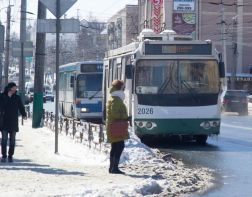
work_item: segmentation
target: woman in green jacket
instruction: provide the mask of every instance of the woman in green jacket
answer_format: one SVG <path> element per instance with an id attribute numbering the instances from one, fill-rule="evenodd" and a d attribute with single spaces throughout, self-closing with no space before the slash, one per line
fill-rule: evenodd
<path id="1" fill-rule="evenodd" d="M 124 82 L 120 80 L 114 80 L 112 83 L 112 87 L 110 91 L 111 96 L 110 97 L 107 103 L 106 110 L 106 118 L 107 116 L 106 124 L 107 138 L 109 143 L 111 143 L 110 160 L 110 162 L 109 173 L 118 174 L 125 174 L 118 168 L 119 160 L 120 162 L 120 157 L 125 146 L 123 141 L 129 138 L 129 134 L 128 133 L 121 137 L 113 137 L 111 133 L 108 126 L 110 123 L 116 120 L 123 120 L 127 121 L 128 120 L 128 116 L 126 107 L 123 101 L 125 96 L 124 91 Z"/>

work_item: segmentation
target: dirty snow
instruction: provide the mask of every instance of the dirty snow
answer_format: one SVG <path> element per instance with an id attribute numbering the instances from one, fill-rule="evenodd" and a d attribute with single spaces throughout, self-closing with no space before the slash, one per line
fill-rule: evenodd
<path id="1" fill-rule="evenodd" d="M 102 196 L 107 197 L 134 196 L 180 196 L 187 193 L 200 191 L 207 188 L 212 182 L 212 172 L 207 169 L 200 167 L 196 167 L 192 169 L 185 167 L 181 161 L 176 160 L 169 155 L 163 155 L 156 149 L 152 149 L 142 144 L 136 136 L 131 133 L 131 139 L 126 141 L 126 146 L 122 155 L 120 163 L 120 167 L 126 174 L 124 175 L 108 174 L 109 156 L 109 143 L 102 147 L 102 151 L 97 147 L 89 148 L 86 142 L 81 143 L 64 134 L 59 134 L 59 153 L 54 155 L 54 133 L 46 128 L 34 129 L 31 128 L 31 120 L 26 120 L 24 126 L 20 126 L 20 131 L 17 135 L 17 145 L 14 159 L 14 163 L 0 163 L 0 196 L 85 196 L 89 197 Z"/>

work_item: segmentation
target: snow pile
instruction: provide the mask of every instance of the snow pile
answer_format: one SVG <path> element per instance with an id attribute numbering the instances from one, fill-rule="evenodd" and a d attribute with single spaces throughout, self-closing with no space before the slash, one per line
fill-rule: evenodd
<path id="1" fill-rule="evenodd" d="M 109 156 L 109 145 L 105 146 L 106 151 L 100 151 L 97 149 L 90 149 L 82 143 L 76 142 L 63 134 L 59 136 L 59 154 L 54 154 L 54 133 L 45 128 L 37 129 L 31 129 L 31 122 L 27 121 L 24 126 L 20 127 L 21 132 L 17 134 L 17 147 L 14 160 L 14 163 L 4 163 L 0 164 L 0 185 L 1 195 L 6 196 L 85 196 L 89 197 L 102 196 L 107 197 L 134 196 L 178 196 L 182 194 L 198 191 L 207 187 L 212 180 L 211 172 L 206 169 L 200 167 L 192 169 L 186 168 L 181 161 L 175 160 L 169 155 L 163 155 L 156 149 L 152 149 L 142 144 L 136 136 L 131 133 L 131 139 L 126 141 L 125 148 L 121 158 L 120 167 L 126 174 L 124 175 L 108 174 Z"/>

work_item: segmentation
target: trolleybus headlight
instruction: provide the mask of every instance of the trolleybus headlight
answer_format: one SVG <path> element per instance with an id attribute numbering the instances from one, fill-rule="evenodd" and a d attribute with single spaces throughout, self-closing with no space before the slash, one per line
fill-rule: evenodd
<path id="1" fill-rule="evenodd" d="M 201 126 L 205 129 L 209 129 L 211 127 L 210 122 L 206 121 L 204 122 L 199 126 Z"/>
<path id="2" fill-rule="evenodd" d="M 139 127 L 143 127 L 143 122 L 139 122 L 138 125 Z"/>
<path id="3" fill-rule="evenodd" d="M 148 122 L 147 121 L 146 126 L 147 129 L 151 129 L 153 125 L 152 126 L 152 122 Z"/>
<path id="4" fill-rule="evenodd" d="M 217 127 L 218 126 L 218 122 L 216 121 L 215 120 L 212 124 L 213 127 Z"/>
<path id="5" fill-rule="evenodd" d="M 87 108 L 81 108 L 81 113 L 85 113 L 89 112 L 89 109 Z"/>

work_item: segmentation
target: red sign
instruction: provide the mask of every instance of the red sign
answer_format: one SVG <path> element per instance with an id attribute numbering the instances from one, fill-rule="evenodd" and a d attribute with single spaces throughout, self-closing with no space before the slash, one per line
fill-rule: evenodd
<path id="1" fill-rule="evenodd" d="M 155 33 L 160 33 L 161 31 L 161 7 L 163 3 L 163 0 L 152 0 L 153 8 L 153 29 Z"/>

